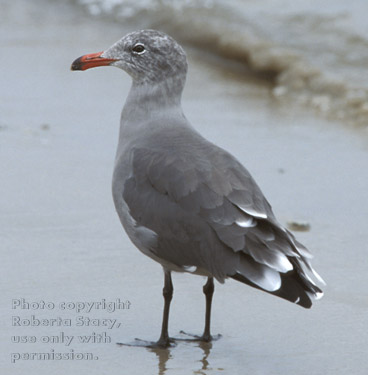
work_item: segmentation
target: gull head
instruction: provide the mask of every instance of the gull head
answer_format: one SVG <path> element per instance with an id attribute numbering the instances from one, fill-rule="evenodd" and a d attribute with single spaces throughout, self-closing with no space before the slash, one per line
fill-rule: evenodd
<path id="1" fill-rule="evenodd" d="M 84 55 L 75 60 L 72 64 L 71 70 L 86 70 L 94 67 L 105 66 L 114 66 L 123 69 L 132 77 L 135 84 L 152 84 L 159 83 L 171 78 L 176 78 L 180 76 L 185 78 L 187 70 L 187 64 L 186 55 L 183 49 L 174 39 L 162 32 L 154 30 L 142 30 L 129 33 L 106 50 L 101 52 Z"/>

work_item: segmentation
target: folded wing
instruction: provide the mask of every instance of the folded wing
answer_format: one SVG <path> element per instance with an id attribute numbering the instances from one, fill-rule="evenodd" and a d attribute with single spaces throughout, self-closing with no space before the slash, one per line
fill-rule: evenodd
<path id="1" fill-rule="evenodd" d="M 157 234 L 157 245 L 150 250 L 158 257 L 170 262 L 181 268 L 195 267 L 206 270 L 220 282 L 229 277 L 296 303 L 304 307 L 311 307 L 312 299 L 320 297 L 322 293 L 313 280 L 319 277 L 312 268 L 310 263 L 311 253 L 295 239 L 293 235 L 278 223 L 269 204 L 248 171 L 229 153 L 208 142 L 191 140 L 191 147 L 184 147 L 183 142 L 171 143 L 165 148 L 165 142 L 161 143 L 159 148 L 135 148 L 132 153 L 132 176 L 126 181 L 123 197 L 137 225 L 148 228 Z"/>

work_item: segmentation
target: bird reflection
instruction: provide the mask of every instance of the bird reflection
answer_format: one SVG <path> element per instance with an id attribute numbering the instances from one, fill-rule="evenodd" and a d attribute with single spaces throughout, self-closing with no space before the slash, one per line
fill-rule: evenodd
<path id="1" fill-rule="evenodd" d="M 155 353 L 158 359 L 158 375 L 165 375 L 168 368 L 167 364 L 169 360 L 173 358 L 172 350 L 175 350 L 175 347 L 171 347 L 167 348 L 146 348 L 151 352 Z M 210 370 L 209 363 L 208 359 L 212 348 L 212 342 L 205 342 L 199 341 L 201 342 L 196 342 L 196 346 L 200 348 L 203 352 L 201 360 L 195 361 L 201 363 L 200 368 L 193 370 L 193 374 L 198 375 L 206 375 L 206 370 Z"/>
<path id="2" fill-rule="evenodd" d="M 146 349 L 154 353 L 155 353 L 158 359 L 158 375 L 163 375 L 166 373 L 167 367 L 167 363 L 170 358 L 172 358 L 172 356 L 171 352 L 172 348 L 168 347 L 170 348 L 148 348 Z"/>
<path id="3" fill-rule="evenodd" d="M 205 373 L 204 371 L 208 369 L 209 362 L 208 359 L 210 352 L 210 351 L 212 348 L 212 343 L 210 342 L 199 342 L 198 345 L 203 351 L 203 356 L 201 360 L 200 361 L 202 364 L 202 368 L 193 372 L 193 374 L 201 374 L 205 375 Z"/>

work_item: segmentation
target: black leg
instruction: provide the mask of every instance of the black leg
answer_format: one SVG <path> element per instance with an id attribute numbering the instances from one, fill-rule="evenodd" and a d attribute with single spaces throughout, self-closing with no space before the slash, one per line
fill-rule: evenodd
<path id="1" fill-rule="evenodd" d="M 140 346 L 150 348 L 167 348 L 171 346 L 175 346 L 175 341 L 198 341 L 207 343 L 219 339 L 221 335 L 212 336 L 210 332 L 211 314 L 212 299 L 214 291 L 214 284 L 213 277 L 209 277 L 206 283 L 203 287 L 203 293 L 205 294 L 206 300 L 205 328 L 202 336 L 188 334 L 183 331 L 180 333 L 193 337 L 189 339 L 179 338 L 170 338 L 168 332 L 168 326 L 170 305 L 173 294 L 173 286 L 171 276 L 171 271 L 165 270 L 163 294 L 164 298 L 164 305 L 162 325 L 161 334 L 159 340 L 156 342 L 152 342 L 139 339 L 135 339 L 135 343 L 131 343 L 127 344 L 119 343 L 119 345 L 130 346 Z"/>
<path id="2" fill-rule="evenodd" d="M 170 341 L 168 333 L 168 325 L 170 305 L 172 299 L 173 293 L 173 286 L 171 276 L 171 272 L 166 270 L 165 271 L 165 279 L 163 291 L 164 301 L 164 306 L 162 326 L 160 338 L 157 342 L 157 346 L 162 347 L 166 347 L 170 346 Z"/>
<path id="3" fill-rule="evenodd" d="M 203 341 L 204 341 L 208 342 L 212 340 L 212 337 L 210 333 L 211 311 L 213 292 L 214 294 L 214 284 L 213 277 L 208 277 L 207 283 L 203 286 L 203 293 L 205 294 L 206 300 L 206 306 L 205 323 L 205 327 L 204 332 L 202 336 Z"/>
<path id="4" fill-rule="evenodd" d="M 190 339 L 176 339 L 176 341 L 192 341 L 209 342 L 220 339 L 221 335 L 220 334 L 212 336 L 210 332 L 211 314 L 212 299 L 214 291 L 214 284 L 213 277 L 209 277 L 206 283 L 203 287 L 203 293 L 205 294 L 206 300 L 205 326 L 204 331 L 202 336 L 195 335 L 187 333 L 183 331 L 180 331 L 182 334 L 193 337 Z"/>
<path id="5" fill-rule="evenodd" d="M 161 333 L 159 340 L 155 342 L 143 340 L 136 338 L 134 343 L 118 343 L 119 345 L 126 346 L 136 346 L 157 349 L 163 348 L 167 348 L 171 346 L 175 346 L 175 340 L 170 338 L 168 334 L 168 325 L 170 305 L 172 299 L 173 293 L 173 286 L 171 276 L 171 272 L 167 270 L 164 270 L 165 273 L 164 278 L 164 286 L 163 290 L 164 302 L 164 306 L 162 326 Z"/>

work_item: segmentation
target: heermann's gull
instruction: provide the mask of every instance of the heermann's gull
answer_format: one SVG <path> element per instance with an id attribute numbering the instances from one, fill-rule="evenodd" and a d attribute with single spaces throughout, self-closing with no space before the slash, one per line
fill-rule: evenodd
<path id="1" fill-rule="evenodd" d="M 268 202 L 247 170 L 230 154 L 202 137 L 189 123 L 182 112 L 181 101 L 187 70 L 186 54 L 179 44 L 166 34 L 153 30 L 144 30 L 128 34 L 104 52 L 85 55 L 73 62 L 71 70 L 85 70 L 93 67 L 109 65 L 121 68 L 131 75 L 133 83 L 121 115 L 120 133 L 112 184 L 114 203 L 122 224 L 132 242 L 141 252 L 163 265 L 165 281 L 163 291 L 165 302 L 161 335 L 158 341 L 148 345 L 166 347 L 172 342 L 168 334 L 168 319 L 173 290 L 171 271 L 186 272 L 209 277 L 203 288 L 206 299 L 206 315 L 204 334 L 197 339 L 209 342 L 212 338 L 210 331 L 210 318 L 212 297 L 214 290 L 213 278 L 222 283 L 229 277 L 307 308 L 311 307 L 312 300 L 322 297 L 323 293 L 310 276 L 324 282 L 312 268 L 310 262 L 311 254 L 294 236 L 277 221 Z"/>

